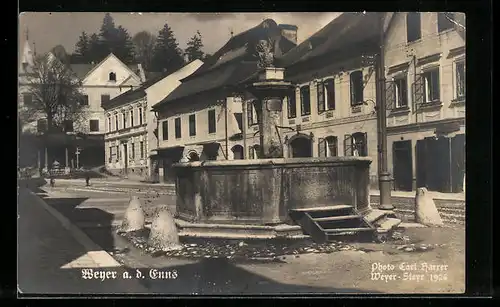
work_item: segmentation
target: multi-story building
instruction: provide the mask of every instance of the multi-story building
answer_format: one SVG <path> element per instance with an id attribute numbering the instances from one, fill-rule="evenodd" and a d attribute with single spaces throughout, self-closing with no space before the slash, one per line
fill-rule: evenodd
<path id="1" fill-rule="evenodd" d="M 385 48 L 385 63 L 387 78 L 386 88 L 388 108 L 387 120 L 389 169 L 394 178 L 394 188 L 400 190 L 410 190 L 424 186 L 431 190 L 446 192 L 460 192 L 463 188 L 463 179 L 465 172 L 464 148 L 465 144 L 465 47 L 463 15 L 456 13 L 401 13 L 393 13 L 386 35 Z"/>
<path id="2" fill-rule="evenodd" d="M 195 160 L 240 159 L 244 158 L 243 114 L 240 84 L 256 76 L 258 70 L 254 47 L 261 41 L 270 39 L 276 42 L 275 54 L 279 56 L 296 46 L 296 27 L 288 25 L 277 25 L 275 21 L 268 19 L 257 26 L 233 37 L 195 72 L 190 76 L 180 81 L 183 83 L 152 109 L 158 113 L 158 135 L 159 139 L 157 151 L 161 161 L 161 172 L 163 180 L 169 181 L 173 179 L 169 166 L 183 158 Z M 251 142 L 257 142 L 258 138 L 253 131 L 246 141 Z"/>
<path id="3" fill-rule="evenodd" d="M 104 111 L 101 107 L 101 103 L 131 89 L 138 87 L 145 79 L 145 74 L 140 64 L 127 66 L 112 54 L 111 54 L 98 64 L 70 64 L 69 68 L 81 82 L 81 91 L 84 96 L 84 102 L 87 106 L 84 111 L 82 121 L 66 123 L 62 133 L 46 135 L 41 145 L 46 149 L 38 148 L 38 161 L 39 167 L 50 168 L 53 162 L 57 161 L 66 168 L 99 166 L 104 164 Z M 20 106 L 22 107 L 25 102 L 33 100 L 29 87 L 34 85 L 29 82 L 27 76 L 34 71 L 34 56 L 30 49 L 28 40 L 26 40 L 22 57 L 19 81 Z M 39 114 L 35 121 L 23 123 L 22 131 L 29 133 L 40 133 L 44 134 L 46 126 L 46 120 L 43 114 Z M 54 60 L 59 60 L 50 52 L 45 55 Z"/>
<path id="4" fill-rule="evenodd" d="M 136 89 L 124 93 L 102 103 L 102 107 L 105 111 L 105 145 L 106 169 L 113 174 L 139 179 L 147 179 L 151 177 L 150 168 L 150 150 L 156 149 L 155 125 L 156 121 L 154 114 L 150 110 L 152 105 L 163 99 L 180 84 L 179 80 L 187 76 L 200 67 L 202 63 L 199 59 L 190 63 L 174 73 L 165 73 L 144 83 Z"/>
<path id="5" fill-rule="evenodd" d="M 285 79 L 296 85 L 295 89 L 284 101 L 283 125 L 284 146 L 285 157 L 363 156 L 369 156 L 373 158 L 370 170 L 371 184 L 377 186 L 377 126 L 375 109 L 376 93 L 376 82 L 373 56 L 379 50 L 377 21 L 379 17 L 379 13 L 343 13 L 317 32 L 282 57 L 277 63 L 285 68 Z"/>

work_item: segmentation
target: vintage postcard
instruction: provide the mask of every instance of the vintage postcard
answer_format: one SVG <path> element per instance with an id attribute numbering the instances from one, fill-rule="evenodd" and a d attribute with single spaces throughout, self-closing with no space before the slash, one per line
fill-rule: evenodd
<path id="1" fill-rule="evenodd" d="M 205 295 L 406 294 L 465 293 L 465 115 L 466 79 L 465 14 L 449 12 L 198 13 L 26 12 L 19 15 L 18 290 L 19 294 L 123 294 Z"/>

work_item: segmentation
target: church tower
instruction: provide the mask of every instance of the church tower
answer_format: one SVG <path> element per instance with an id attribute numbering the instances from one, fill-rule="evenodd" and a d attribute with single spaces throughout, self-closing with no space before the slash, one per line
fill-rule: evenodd
<path id="1" fill-rule="evenodd" d="M 26 73 L 28 72 L 30 67 L 34 66 L 34 54 L 32 50 L 31 49 L 29 41 L 28 30 L 26 30 L 26 34 L 25 38 L 26 38 L 21 56 L 21 63 L 22 67 L 21 68 L 21 72 Z"/>

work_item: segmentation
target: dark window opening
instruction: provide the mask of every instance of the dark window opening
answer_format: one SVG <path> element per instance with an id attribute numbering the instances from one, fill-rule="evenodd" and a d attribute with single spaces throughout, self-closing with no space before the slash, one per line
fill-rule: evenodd
<path id="1" fill-rule="evenodd" d="M 29 105 L 32 104 L 33 100 L 33 98 L 32 94 L 23 94 L 23 102 L 25 105 Z"/>
<path id="2" fill-rule="evenodd" d="M 123 122 L 123 127 L 124 129 L 127 128 L 127 118 L 126 113 L 124 113 L 122 114 Z"/>
<path id="3" fill-rule="evenodd" d="M 139 108 L 139 125 L 142 125 L 143 123 L 143 109 L 141 108 Z"/>
<path id="4" fill-rule="evenodd" d="M 89 121 L 90 131 L 93 132 L 98 132 L 99 130 L 99 120 L 91 120 Z"/>
<path id="5" fill-rule="evenodd" d="M 132 109 L 130 112 L 130 120 L 131 118 L 130 126 L 133 127 L 134 127 L 134 112 Z"/>
<path id="6" fill-rule="evenodd" d="M 216 123 L 215 110 L 209 110 L 208 113 L 208 133 L 215 133 L 216 131 Z"/>
<path id="7" fill-rule="evenodd" d="M 189 135 L 191 136 L 195 136 L 196 134 L 196 119 L 195 114 L 193 114 L 189 116 Z"/>
<path id="8" fill-rule="evenodd" d="M 89 105 L 89 99 L 88 95 L 83 95 L 82 98 L 82 105 Z"/>
<path id="9" fill-rule="evenodd" d="M 143 159 L 144 157 L 144 142 L 142 141 L 140 141 L 140 158 Z"/>
<path id="10" fill-rule="evenodd" d="M 181 138 L 181 118 L 176 118 L 175 121 L 175 136 L 177 139 Z"/>
<path id="11" fill-rule="evenodd" d="M 325 88 L 325 93 L 326 109 L 329 110 L 334 110 L 335 108 L 335 88 L 334 79 L 329 79 L 324 82 Z"/>
<path id="12" fill-rule="evenodd" d="M 163 121 L 162 124 L 162 140 L 168 140 L 168 121 Z"/>
<path id="13" fill-rule="evenodd" d="M 114 72 L 110 72 L 112 73 L 109 73 L 109 81 L 116 81 L 116 74 Z"/>
<path id="14" fill-rule="evenodd" d="M 441 32 L 454 28 L 454 22 L 453 24 L 454 17 L 453 13 L 446 13 L 442 12 L 444 13 L 438 13 L 438 32 Z"/>
<path id="15" fill-rule="evenodd" d="M 416 12 L 411 12 L 407 14 L 407 42 L 409 43 L 420 39 L 421 37 L 421 18 L 420 13 Z"/>
<path id="16" fill-rule="evenodd" d="M 110 95 L 101 95 L 101 104 L 105 104 L 109 102 L 110 98 Z"/>
<path id="17" fill-rule="evenodd" d="M 350 74 L 350 80 L 351 102 L 351 106 L 353 106 L 358 105 L 363 103 L 363 75 L 362 71 L 355 71 Z"/>

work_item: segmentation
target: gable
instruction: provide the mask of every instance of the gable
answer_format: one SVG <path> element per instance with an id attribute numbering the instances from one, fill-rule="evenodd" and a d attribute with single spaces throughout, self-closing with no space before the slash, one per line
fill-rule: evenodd
<path id="1" fill-rule="evenodd" d="M 83 85 L 86 86 L 98 85 L 103 86 L 117 86 L 121 84 L 126 80 L 133 80 L 131 85 L 140 85 L 140 78 L 133 71 L 117 58 L 112 54 L 109 56 L 90 71 L 83 81 Z M 109 79 L 110 73 L 114 73 L 116 77 L 116 82 Z"/>

